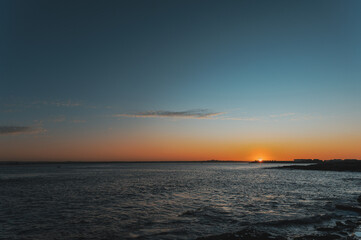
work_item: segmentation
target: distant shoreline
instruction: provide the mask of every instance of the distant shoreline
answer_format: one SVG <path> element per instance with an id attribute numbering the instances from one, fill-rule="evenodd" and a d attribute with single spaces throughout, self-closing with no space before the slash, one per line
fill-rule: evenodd
<path id="1" fill-rule="evenodd" d="M 295 165 L 276 167 L 271 167 L 274 169 L 279 169 L 300 170 L 311 170 L 326 171 L 355 172 L 361 172 L 361 161 L 347 162 L 344 161 L 340 162 L 324 162 L 315 164 L 303 165 Z"/>
<path id="2" fill-rule="evenodd" d="M 265 160 L 261 162 L 256 160 L 255 161 L 237 160 L 202 160 L 180 161 L 161 161 L 159 160 L 149 161 L 88 161 L 74 160 L 76 161 L 63 161 L 59 160 L 49 161 L 51 160 L 43 161 L 20 160 L 8 161 L 0 161 L 0 166 L 9 165 L 29 165 L 52 164 L 116 164 L 139 163 L 145 164 L 144 163 L 185 163 L 213 163 L 217 164 L 228 163 L 256 164 L 262 165 L 275 164 L 293 164 L 291 165 L 276 167 L 272 167 L 270 168 L 285 169 L 314 170 L 341 171 L 346 171 L 361 172 L 361 160 L 347 161 L 333 161 L 307 162 L 301 162 L 285 160 Z"/>
<path id="3" fill-rule="evenodd" d="M 192 161 L 0 161 L 0 165 L 18 165 L 37 164 L 102 164 L 123 163 L 250 163 L 250 161 L 240 160 L 196 160 Z"/>

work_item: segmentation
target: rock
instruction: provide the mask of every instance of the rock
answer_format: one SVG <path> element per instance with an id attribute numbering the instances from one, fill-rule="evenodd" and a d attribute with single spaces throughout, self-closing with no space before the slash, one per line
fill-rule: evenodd
<path id="1" fill-rule="evenodd" d="M 247 228 L 243 230 L 235 233 L 226 233 L 224 234 L 197 238 L 197 240 L 287 240 L 285 237 L 272 235 L 266 232 L 256 230 L 256 229 L 251 228 Z"/>
<path id="2" fill-rule="evenodd" d="M 347 211 L 351 211 L 356 212 L 361 214 L 361 208 L 359 207 L 350 206 L 346 205 L 338 205 L 337 203 L 336 208 L 338 209 Z"/>
<path id="3" fill-rule="evenodd" d="M 357 200 L 360 206 L 361 204 L 361 194 L 357 199 Z"/>
<path id="4" fill-rule="evenodd" d="M 330 227 L 320 227 L 315 230 L 323 232 L 328 232 L 335 231 L 335 229 Z"/>
<path id="5" fill-rule="evenodd" d="M 294 238 L 294 240 L 334 240 L 345 239 L 337 235 L 333 234 L 328 234 L 326 235 L 310 235 L 299 237 Z"/>
<path id="6" fill-rule="evenodd" d="M 337 227 L 343 227 L 347 225 L 339 221 L 337 221 L 336 224 Z"/>

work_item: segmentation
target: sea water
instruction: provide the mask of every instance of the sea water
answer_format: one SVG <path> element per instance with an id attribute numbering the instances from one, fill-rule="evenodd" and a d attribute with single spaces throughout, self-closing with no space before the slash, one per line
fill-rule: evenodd
<path id="1" fill-rule="evenodd" d="M 0 239 L 194 239 L 198 237 L 236 231 L 248 226 L 276 231 L 280 234 L 296 236 L 305 232 L 312 232 L 317 224 L 328 224 L 334 219 L 353 218 L 352 214 L 335 210 L 335 204 L 354 204 L 355 200 L 361 193 L 361 173 L 272 169 L 276 164 L 220 163 L 103 163 L 46 164 L 0 165 Z"/>

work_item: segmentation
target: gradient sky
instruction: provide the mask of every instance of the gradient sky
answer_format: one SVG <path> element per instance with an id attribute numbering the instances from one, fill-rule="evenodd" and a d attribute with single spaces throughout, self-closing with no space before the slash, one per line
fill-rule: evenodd
<path id="1" fill-rule="evenodd" d="M 36 1 L 2 0 L 0 7 L 0 160 L 199 160 L 216 159 L 235 160 L 313 158 L 361 158 L 361 1 L 329 0 L 241 1 L 136 1 Z"/>

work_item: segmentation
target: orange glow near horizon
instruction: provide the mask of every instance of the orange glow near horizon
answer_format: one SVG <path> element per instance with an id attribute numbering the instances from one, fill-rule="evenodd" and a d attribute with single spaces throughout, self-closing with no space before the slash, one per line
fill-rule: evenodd
<path id="1" fill-rule="evenodd" d="M 320 159 L 347 158 L 361 158 L 361 153 L 357 143 L 360 141 L 345 141 L 344 145 L 336 141 L 327 140 L 323 141 L 289 141 L 269 142 L 225 141 L 221 141 L 209 139 L 162 137 L 157 138 L 151 137 L 136 137 L 124 139 L 117 139 L 113 138 L 101 139 L 90 138 L 86 139 L 55 139 L 57 140 L 45 138 L 34 141 L 30 138 L 16 144 L 11 144 L 11 142 L 0 141 L 0 160 L 13 159 L 60 159 L 64 160 L 115 161 L 121 160 L 132 161 L 146 160 L 174 161 L 211 160 L 209 159 L 226 160 L 237 160 L 254 161 L 255 159 L 270 160 L 292 160 L 296 158 L 316 158 Z M 17 151 L 20 147 L 23 151 Z"/>

